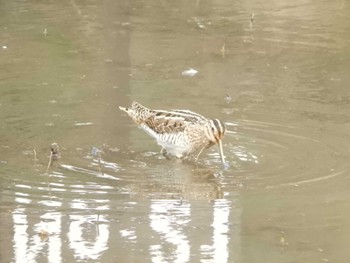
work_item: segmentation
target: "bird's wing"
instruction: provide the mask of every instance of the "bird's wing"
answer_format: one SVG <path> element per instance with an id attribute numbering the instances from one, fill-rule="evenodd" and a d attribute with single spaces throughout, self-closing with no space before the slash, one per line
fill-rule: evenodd
<path id="1" fill-rule="evenodd" d="M 168 133 L 173 133 L 184 132 L 185 128 L 196 123 L 201 122 L 204 117 L 198 114 L 187 111 L 178 110 L 170 111 L 153 110 L 149 117 L 145 121 L 145 125 L 146 125 L 155 132 L 159 134 Z"/>

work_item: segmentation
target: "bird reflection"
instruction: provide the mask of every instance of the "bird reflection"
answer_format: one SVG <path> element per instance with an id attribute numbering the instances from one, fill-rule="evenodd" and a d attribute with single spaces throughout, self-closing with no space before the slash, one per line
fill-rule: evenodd
<path id="1" fill-rule="evenodd" d="M 141 199 L 178 199 L 180 204 L 182 204 L 183 200 L 207 200 L 209 201 L 223 198 L 223 192 L 217 178 L 220 173 L 213 169 L 189 163 L 185 163 L 179 160 L 171 160 L 171 165 L 163 166 L 165 165 L 153 166 L 152 170 L 148 170 L 149 174 L 147 180 L 140 180 L 135 184 L 129 185 L 130 194 Z"/>

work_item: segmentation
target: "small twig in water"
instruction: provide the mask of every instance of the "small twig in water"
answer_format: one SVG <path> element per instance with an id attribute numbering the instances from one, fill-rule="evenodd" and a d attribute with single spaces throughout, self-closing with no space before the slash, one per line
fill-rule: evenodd
<path id="1" fill-rule="evenodd" d="M 250 21 L 251 26 L 252 25 L 254 21 L 254 17 L 255 15 L 256 14 L 252 13 Z"/>
<path id="2" fill-rule="evenodd" d="M 102 175 L 104 174 L 103 171 L 102 159 L 102 155 L 103 151 L 96 147 L 92 147 L 91 152 L 92 156 L 96 158 L 97 158 L 99 171 Z"/>
<path id="3" fill-rule="evenodd" d="M 49 162 L 46 170 L 46 173 L 48 173 L 48 171 L 52 163 L 52 157 L 53 155 L 51 151 Z"/>
<path id="4" fill-rule="evenodd" d="M 96 223 L 98 224 L 99 222 L 100 211 L 99 213 L 98 211 Z"/>
<path id="5" fill-rule="evenodd" d="M 100 173 L 103 175 L 104 174 L 102 168 L 103 167 L 102 163 L 101 159 L 102 161 L 102 156 L 100 151 L 98 154 L 99 167 L 100 171 Z"/>
<path id="6" fill-rule="evenodd" d="M 222 58 L 225 58 L 226 51 L 225 47 L 225 43 L 223 43 L 222 48 L 221 47 L 220 51 L 222 55 Z"/>
<path id="7" fill-rule="evenodd" d="M 38 161 L 37 157 L 37 154 L 35 149 L 33 149 L 34 159 L 34 167 L 38 166 L 37 165 L 37 159 Z"/>
<path id="8" fill-rule="evenodd" d="M 251 38 L 252 42 L 254 39 L 253 32 L 252 34 L 253 28 L 254 18 L 255 14 L 253 13 L 252 12 L 249 24 L 249 26 L 251 34 Z"/>
<path id="9" fill-rule="evenodd" d="M 96 226 L 97 232 L 97 236 L 99 236 L 99 221 L 100 213 L 99 211 L 97 215 Z"/>

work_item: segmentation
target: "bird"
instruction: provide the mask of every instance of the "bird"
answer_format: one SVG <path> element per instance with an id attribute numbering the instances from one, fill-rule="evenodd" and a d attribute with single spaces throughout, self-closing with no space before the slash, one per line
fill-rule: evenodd
<path id="1" fill-rule="evenodd" d="M 174 156 L 182 159 L 186 158 L 191 154 L 198 153 L 195 159 L 196 163 L 200 155 L 204 150 L 214 145 L 218 145 L 222 163 L 225 164 L 225 157 L 223 152 L 222 141 L 226 131 L 226 128 L 223 122 L 218 119 L 209 119 L 197 113 L 187 110 L 153 110 L 146 107 L 135 101 L 131 103 L 131 107 L 125 107 L 119 106 L 119 109 L 127 113 L 139 128 L 143 129 L 147 133 L 156 140 L 161 147 L 161 153 L 166 157 Z"/>

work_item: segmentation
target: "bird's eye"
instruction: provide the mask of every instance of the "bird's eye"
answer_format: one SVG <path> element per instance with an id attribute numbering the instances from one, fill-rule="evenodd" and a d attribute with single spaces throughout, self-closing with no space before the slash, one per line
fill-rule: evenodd
<path id="1" fill-rule="evenodd" d="M 214 132 L 214 127 L 211 128 L 212 132 Z"/>

